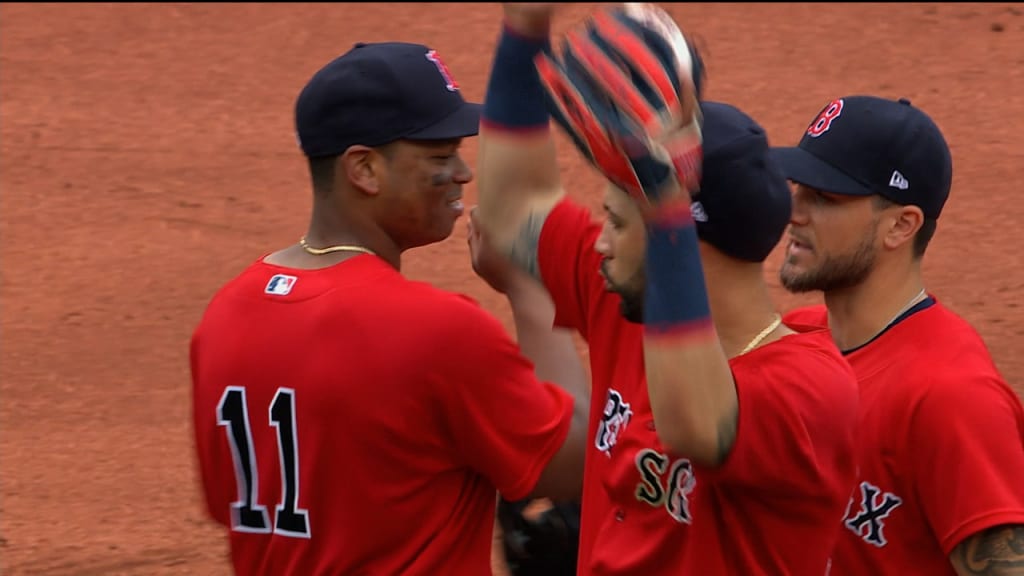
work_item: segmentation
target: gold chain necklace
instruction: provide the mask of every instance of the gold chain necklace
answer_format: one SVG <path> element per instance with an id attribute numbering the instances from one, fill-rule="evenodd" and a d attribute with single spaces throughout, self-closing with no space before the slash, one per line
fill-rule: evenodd
<path id="1" fill-rule="evenodd" d="M 780 326 L 781 322 L 781 316 L 776 313 L 773 321 L 753 339 L 747 345 L 740 354 L 741 355 L 748 353 L 758 345 L 772 332 Z"/>
<path id="2" fill-rule="evenodd" d="M 376 256 L 376 253 L 364 247 L 356 245 L 340 245 L 330 246 L 323 248 L 313 248 L 309 246 L 304 235 L 299 242 L 300 246 L 308 253 L 314 255 L 322 255 L 337 252 L 347 251 L 354 252 L 359 252 Z"/>

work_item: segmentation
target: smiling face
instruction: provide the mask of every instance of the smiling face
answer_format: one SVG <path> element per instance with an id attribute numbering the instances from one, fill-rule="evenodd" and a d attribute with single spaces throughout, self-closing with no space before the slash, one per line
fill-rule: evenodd
<path id="1" fill-rule="evenodd" d="M 381 155 L 383 168 L 379 175 L 378 221 L 392 239 L 404 250 L 443 241 L 451 235 L 456 220 L 463 213 L 462 186 L 472 181 L 473 173 L 459 153 L 461 139 L 438 141 L 398 141 L 384 148 Z"/>
<path id="2" fill-rule="evenodd" d="M 605 280 L 607 290 L 619 294 L 621 298 L 621 313 L 629 321 L 638 323 L 642 322 L 645 284 L 645 269 L 646 229 L 642 214 L 632 199 L 624 191 L 610 185 L 606 191 L 604 201 L 605 220 L 600 234 L 595 244 L 595 250 L 602 255 L 601 273 Z"/>
<path id="3" fill-rule="evenodd" d="M 791 292 L 824 291 L 842 290 L 862 283 L 874 269 L 882 244 L 880 225 L 883 212 L 879 210 L 873 196 L 849 196 L 830 194 L 797 183 L 793 197 L 793 211 L 784 261 L 780 271 L 780 280 L 784 287 Z"/>

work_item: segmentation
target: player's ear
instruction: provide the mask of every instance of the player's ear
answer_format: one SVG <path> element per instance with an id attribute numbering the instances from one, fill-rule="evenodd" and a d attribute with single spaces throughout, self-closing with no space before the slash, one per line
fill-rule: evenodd
<path id="1" fill-rule="evenodd" d="M 385 168 L 384 158 L 376 149 L 362 145 L 352 145 L 340 156 L 340 168 L 344 176 L 352 185 L 356 189 L 371 196 L 380 193 L 381 183 L 381 177 Z"/>
<path id="2" fill-rule="evenodd" d="M 912 245 L 914 238 L 924 221 L 923 213 L 919 207 L 910 205 L 902 206 L 897 205 L 893 207 L 890 218 L 883 220 L 887 225 L 883 240 L 885 247 L 889 249 L 895 249 L 906 244 Z"/>

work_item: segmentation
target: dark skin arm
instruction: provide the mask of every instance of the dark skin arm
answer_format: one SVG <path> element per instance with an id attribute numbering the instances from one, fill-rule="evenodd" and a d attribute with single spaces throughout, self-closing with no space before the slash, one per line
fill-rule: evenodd
<path id="1" fill-rule="evenodd" d="M 969 537 L 958 545 L 950 555 L 950 561 L 959 576 L 1024 576 L 1024 525 L 1001 525 L 986 530 Z"/>

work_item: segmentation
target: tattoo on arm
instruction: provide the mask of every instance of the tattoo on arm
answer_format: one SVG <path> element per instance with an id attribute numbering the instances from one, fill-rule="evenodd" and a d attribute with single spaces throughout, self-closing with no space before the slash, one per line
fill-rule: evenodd
<path id="1" fill-rule="evenodd" d="M 958 545 L 951 554 L 952 564 L 960 576 L 976 575 L 995 576 L 1024 576 L 1024 525 L 1005 525 L 994 527 L 970 537 Z"/>
<path id="2" fill-rule="evenodd" d="M 531 211 L 521 226 L 517 235 L 510 246 L 509 253 L 510 259 L 534 277 L 540 279 L 538 248 L 541 233 L 547 214 L 536 211 Z"/>
<path id="3" fill-rule="evenodd" d="M 720 419 L 718 426 L 718 438 L 717 461 L 719 464 L 725 461 L 733 446 L 736 438 L 738 426 L 738 405 L 734 407 Z"/>

